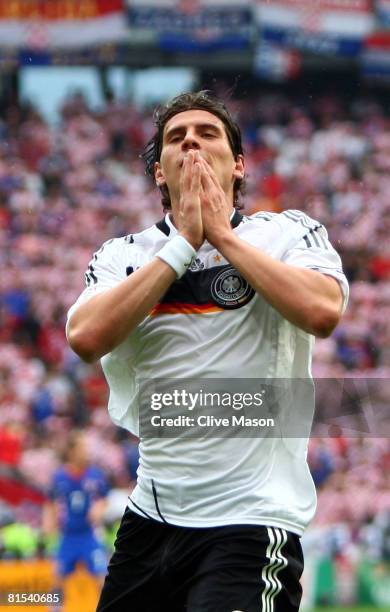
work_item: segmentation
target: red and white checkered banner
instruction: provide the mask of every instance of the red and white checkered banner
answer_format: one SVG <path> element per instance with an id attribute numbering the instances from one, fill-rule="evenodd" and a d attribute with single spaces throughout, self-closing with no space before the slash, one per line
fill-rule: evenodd
<path id="1" fill-rule="evenodd" d="M 372 31 L 374 21 L 371 0 L 257 0 L 257 12 L 260 24 L 270 26 L 291 28 L 296 27 L 308 31 L 344 36 L 350 35 L 363 37 Z"/>
<path id="2" fill-rule="evenodd" d="M 265 38 L 288 46 L 301 48 L 306 50 L 345 55 L 356 55 L 359 51 L 363 39 L 373 31 L 375 23 L 373 7 L 371 0 L 256 0 L 256 13 L 259 26 Z"/>
<path id="3" fill-rule="evenodd" d="M 360 59 L 360 63 L 361 73 L 363 77 L 380 81 L 385 81 L 388 83 L 390 79 L 390 30 L 383 30 L 374 34 L 366 39 Z"/>
<path id="4" fill-rule="evenodd" d="M 0 47 L 17 48 L 47 49 L 66 48 L 78 48 L 117 42 L 128 39 L 129 35 L 126 17 L 123 7 L 123 0 L 0 0 Z"/>

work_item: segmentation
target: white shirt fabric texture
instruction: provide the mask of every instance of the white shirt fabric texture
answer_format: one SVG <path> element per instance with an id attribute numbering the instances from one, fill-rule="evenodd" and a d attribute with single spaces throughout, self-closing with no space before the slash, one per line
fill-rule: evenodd
<path id="1" fill-rule="evenodd" d="M 177 288 L 172 300 L 162 301 L 116 349 L 102 358 L 101 363 L 110 388 L 109 412 L 113 422 L 139 436 L 137 389 L 140 380 L 169 379 L 228 379 L 311 380 L 311 361 L 314 337 L 288 322 L 257 293 L 251 294 L 247 284 L 214 247 L 205 241 L 185 275 L 172 286 Z M 309 407 L 285 403 L 283 410 L 286 423 L 300 423 L 294 438 L 287 430 L 270 436 L 202 438 L 140 438 L 140 461 L 136 486 L 131 495 L 135 512 L 181 526 L 208 527 L 235 524 L 252 524 L 278 527 L 301 535 L 315 513 L 316 493 L 306 460 L 308 440 L 314 409 L 314 400 Z M 348 297 L 348 285 L 339 256 L 330 243 L 324 226 L 299 211 L 290 210 L 279 214 L 264 212 L 245 217 L 235 211 L 231 220 L 233 230 L 239 238 L 277 259 L 293 266 L 312 269 L 335 278 L 341 286 L 345 309 Z M 114 287 L 134 271 L 148 263 L 164 245 L 178 233 L 167 215 L 161 222 L 139 233 L 107 241 L 93 257 L 86 274 L 87 287 L 69 311 L 68 318 L 83 303 L 97 293 Z M 189 286 L 192 297 L 189 305 L 185 298 L 180 302 L 181 289 Z M 157 505 L 152 485 L 159 498 Z"/>

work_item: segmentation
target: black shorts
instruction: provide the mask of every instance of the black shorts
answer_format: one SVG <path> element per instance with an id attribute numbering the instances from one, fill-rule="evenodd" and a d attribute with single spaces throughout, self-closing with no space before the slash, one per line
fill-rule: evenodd
<path id="1" fill-rule="evenodd" d="M 250 612 L 298 612 L 302 591 L 299 580 L 303 570 L 303 559 L 299 536 L 279 528 L 251 525 L 236 525 L 207 528 L 180 527 L 144 518 L 126 508 L 116 539 L 114 552 L 110 562 L 98 606 L 98 612 Z"/>

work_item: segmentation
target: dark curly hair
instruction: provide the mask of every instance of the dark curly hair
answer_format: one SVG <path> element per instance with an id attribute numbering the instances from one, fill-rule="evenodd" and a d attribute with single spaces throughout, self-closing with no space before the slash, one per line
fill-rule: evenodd
<path id="1" fill-rule="evenodd" d="M 206 90 L 202 90 L 194 93 L 184 93 L 174 98 L 164 105 L 158 106 L 155 110 L 153 118 L 157 129 L 155 134 L 147 144 L 141 157 L 145 161 L 146 167 L 146 174 L 154 178 L 154 169 L 155 163 L 160 161 L 163 142 L 163 134 L 165 126 L 172 117 L 182 112 L 190 110 L 205 110 L 215 115 L 223 122 L 231 149 L 235 159 L 243 152 L 241 132 L 239 127 L 232 118 L 225 104 L 210 92 Z M 237 209 L 242 208 L 239 197 L 244 193 L 244 179 L 236 179 L 234 185 L 234 205 Z M 163 209 L 171 209 L 171 203 L 168 189 L 165 185 L 158 188 L 161 190 Z"/>

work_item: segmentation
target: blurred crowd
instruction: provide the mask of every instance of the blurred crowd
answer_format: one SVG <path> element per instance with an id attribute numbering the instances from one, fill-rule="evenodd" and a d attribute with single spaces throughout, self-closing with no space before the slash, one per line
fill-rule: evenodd
<path id="1" fill-rule="evenodd" d="M 110 423 L 106 412 L 107 390 L 99 365 L 84 365 L 67 346 L 64 331 L 67 311 L 83 288 L 84 273 L 93 252 L 107 239 L 141 230 L 163 217 L 159 193 L 146 175 L 139 155 L 154 129 L 151 109 L 141 109 L 110 97 L 104 109 L 91 110 L 81 94 L 74 94 L 62 104 L 58 126 L 49 125 L 31 105 L 4 105 L 0 120 L 0 482 L 4 495 L 0 503 L 0 526 L 16 520 L 40 527 L 40 500 L 45 497 L 53 474 L 62 461 L 70 431 L 77 426 L 86 430 L 91 461 L 105 469 L 112 493 L 111 516 L 116 520 L 123 509 L 123 493 L 135 484 L 137 461 L 137 441 Z M 343 409 L 335 410 L 310 443 L 309 461 L 319 494 L 319 508 L 313 528 L 341 525 L 346 528 L 351 546 L 363 546 L 379 559 L 390 555 L 384 543 L 390 523 L 390 463 L 389 398 L 384 381 L 390 376 L 390 123 L 379 100 L 361 98 L 348 105 L 340 96 L 292 99 L 280 92 L 229 102 L 242 128 L 246 154 L 247 188 L 243 210 L 247 215 L 262 209 L 278 212 L 288 208 L 301 209 L 326 225 L 331 240 L 341 255 L 351 287 L 350 303 L 341 324 L 329 339 L 317 341 L 313 371 L 315 377 L 376 381 L 373 390 L 353 397 L 349 435 L 344 428 Z"/>

